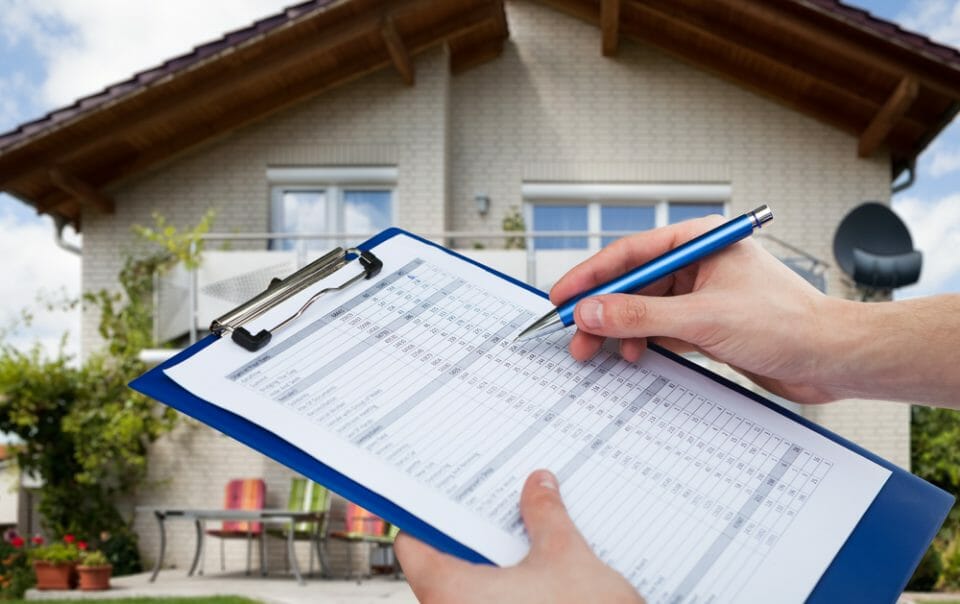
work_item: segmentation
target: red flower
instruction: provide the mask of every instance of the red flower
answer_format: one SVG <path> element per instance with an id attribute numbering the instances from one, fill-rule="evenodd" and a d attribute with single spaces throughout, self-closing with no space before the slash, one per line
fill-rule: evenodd
<path id="1" fill-rule="evenodd" d="M 70 544 L 74 543 L 76 540 L 75 536 L 71 534 L 68 534 L 64 535 L 63 540 L 65 543 Z"/>
<path id="2" fill-rule="evenodd" d="M 44 538 L 40 535 L 36 535 L 30 539 L 34 545 L 42 545 L 44 542 Z"/>
<path id="3" fill-rule="evenodd" d="M 24 538 L 18 535 L 12 538 L 10 542 L 13 547 L 17 548 L 21 548 L 25 543 Z"/>
<path id="4" fill-rule="evenodd" d="M 81 540 L 77 542 L 77 546 L 79 550 L 84 551 L 86 551 L 88 547 L 87 542 Z"/>

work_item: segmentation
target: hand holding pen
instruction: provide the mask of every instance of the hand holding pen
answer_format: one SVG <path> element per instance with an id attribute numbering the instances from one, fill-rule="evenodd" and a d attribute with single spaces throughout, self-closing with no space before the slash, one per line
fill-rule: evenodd
<path id="1" fill-rule="evenodd" d="M 621 355 L 630 362 L 638 361 L 649 340 L 678 353 L 697 352 L 732 366 L 768 390 L 795 401 L 810 403 L 837 399 L 843 392 L 842 377 L 850 371 L 836 355 L 826 354 L 823 349 L 848 333 L 844 305 L 853 303 L 824 295 L 768 252 L 753 238 L 749 237 L 645 287 L 636 294 L 606 294 L 583 299 L 573 309 L 577 328 L 568 346 L 573 357 L 584 362 L 598 352 L 605 338 L 618 339 Z M 720 216 L 710 216 L 640 233 L 614 242 L 564 275 L 551 290 L 551 299 L 556 305 L 615 278 L 725 223 Z M 852 321 L 848 329 L 853 332 L 856 326 Z"/>
<path id="2" fill-rule="evenodd" d="M 729 221 L 680 245 L 637 267 L 616 276 L 611 280 L 574 295 L 536 321 L 517 336 L 517 341 L 543 336 L 574 324 L 574 309 L 579 300 L 603 294 L 635 292 L 747 237 L 773 218 L 772 211 L 765 205 Z"/>

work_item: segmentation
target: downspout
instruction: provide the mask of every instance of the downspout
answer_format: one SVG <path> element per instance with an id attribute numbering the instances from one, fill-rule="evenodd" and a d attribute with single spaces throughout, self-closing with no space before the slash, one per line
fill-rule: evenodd
<path id="1" fill-rule="evenodd" d="M 960 113 L 960 102 L 954 101 L 949 106 L 945 112 L 939 117 L 934 127 L 927 132 L 916 144 L 915 149 L 922 150 L 926 149 L 938 133 L 942 132 Z M 920 152 L 916 152 L 906 168 L 909 170 L 907 180 L 900 184 L 891 186 L 891 193 L 896 194 L 905 190 L 910 187 L 915 183 L 916 164 L 916 156 Z"/>
<path id="2" fill-rule="evenodd" d="M 82 249 L 75 245 L 64 240 L 63 235 L 63 229 L 67 226 L 67 222 L 62 216 L 53 215 L 55 234 L 55 242 L 58 247 L 77 256 L 82 257 Z"/>
<path id="3" fill-rule="evenodd" d="M 915 183 L 916 163 L 916 158 L 912 158 L 907 167 L 908 174 L 907 179 L 899 184 L 892 185 L 891 192 L 894 195 L 909 188 Z"/>

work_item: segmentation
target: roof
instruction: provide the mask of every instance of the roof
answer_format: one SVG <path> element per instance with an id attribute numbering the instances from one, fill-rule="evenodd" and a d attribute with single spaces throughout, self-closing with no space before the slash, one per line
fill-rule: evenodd
<path id="1" fill-rule="evenodd" d="M 458 71 L 498 56 L 508 33 L 502 0 L 309 0 L 215 40 L 0 135 L 0 189 L 79 228 L 83 207 L 110 213 L 114 203 L 102 190 L 206 140 L 379 69 L 395 68 L 405 83 L 414 84 L 413 55 L 442 43 L 451 49 L 451 70 Z M 596 0 L 541 0 L 541 3 L 600 26 L 603 54 L 616 55 L 617 41 L 625 36 L 653 46 L 859 137 L 859 154 L 866 157 L 885 147 L 890 149 L 892 177 L 908 166 L 957 113 L 960 96 L 960 52 L 836 0 Z"/>
<path id="2" fill-rule="evenodd" d="M 264 18 L 247 27 L 226 33 L 223 37 L 195 47 L 188 53 L 169 59 L 161 64 L 136 73 L 129 79 L 110 85 L 101 91 L 80 98 L 70 105 L 56 109 L 36 119 L 22 124 L 13 130 L 0 135 L 0 150 L 15 145 L 31 136 L 48 130 L 56 125 L 86 112 L 91 111 L 159 80 L 185 70 L 231 47 L 239 46 L 258 36 L 263 36 L 311 12 L 330 4 L 334 0 L 310 0 L 288 8 L 281 13 Z"/>
<path id="3" fill-rule="evenodd" d="M 450 48 L 451 69 L 458 71 L 497 56 L 508 34 L 502 0 L 310 0 L 205 44 L 92 95 L 0 135 L 0 189 L 78 228 L 84 206 L 103 212 L 113 212 L 113 202 L 102 188 L 149 168 L 183 150 L 371 72 L 394 66 L 407 84 L 414 84 L 413 56 L 443 43 Z"/>
<path id="4" fill-rule="evenodd" d="M 882 38 L 909 48 L 921 54 L 928 54 L 931 58 L 948 63 L 956 67 L 960 67 L 960 52 L 956 48 L 938 43 L 926 36 L 904 29 L 896 23 L 875 16 L 865 10 L 851 6 L 837 0 L 806 0 L 797 3 L 806 4 L 815 10 L 822 10 L 832 17 L 843 21 L 854 27 L 860 28 L 873 33 Z"/>

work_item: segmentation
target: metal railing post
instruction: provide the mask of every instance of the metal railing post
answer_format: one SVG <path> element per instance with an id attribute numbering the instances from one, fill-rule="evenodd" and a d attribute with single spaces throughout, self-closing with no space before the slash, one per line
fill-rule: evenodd
<path id="1" fill-rule="evenodd" d="M 189 270 L 189 315 L 190 319 L 189 334 L 189 340 L 191 344 L 197 342 L 198 297 L 197 286 L 197 277 L 198 267 L 196 266 Z M 195 258 L 196 254 L 196 240 L 191 240 L 189 247 L 189 258 Z"/>

